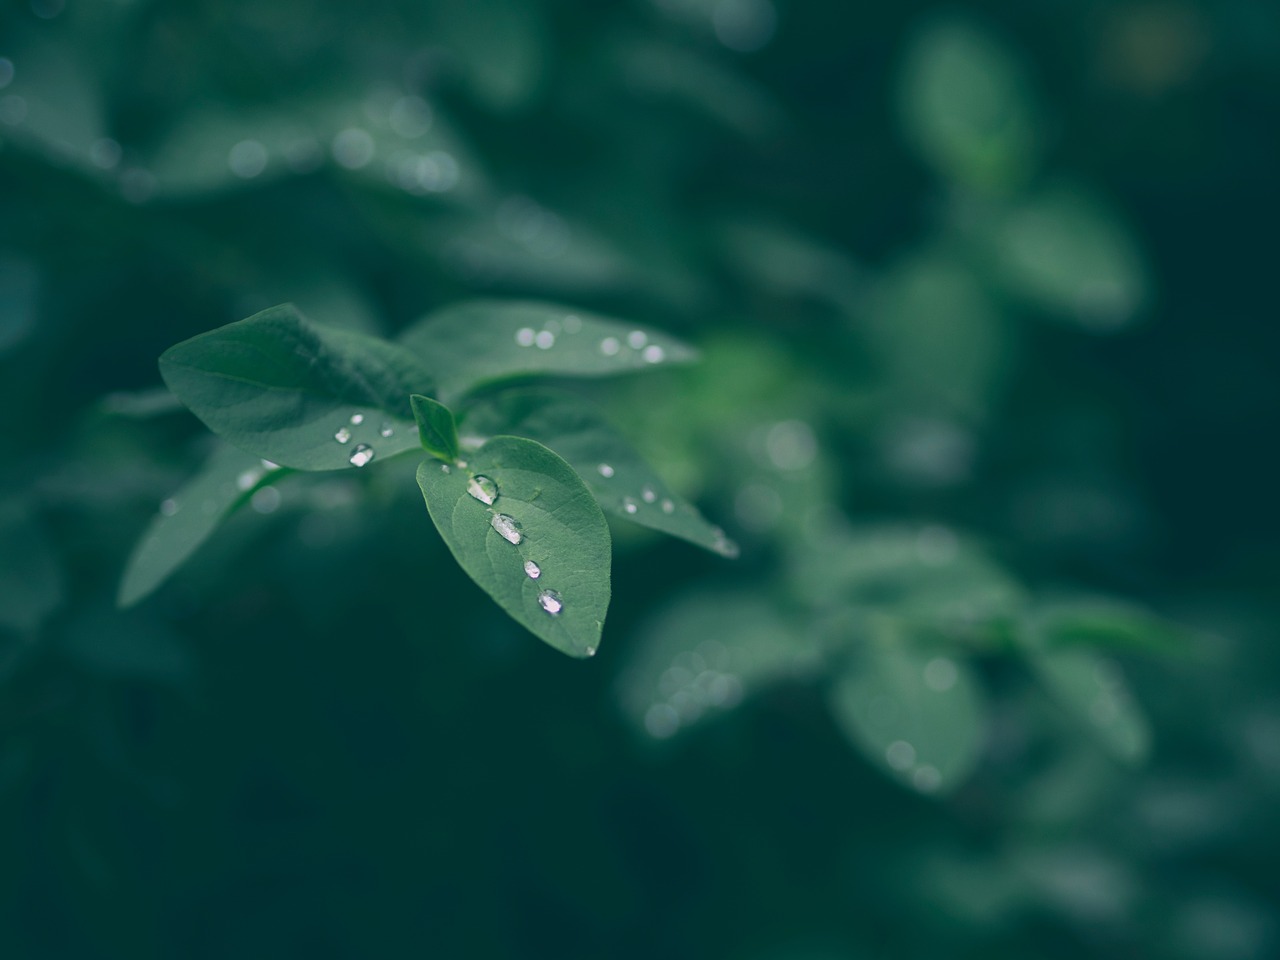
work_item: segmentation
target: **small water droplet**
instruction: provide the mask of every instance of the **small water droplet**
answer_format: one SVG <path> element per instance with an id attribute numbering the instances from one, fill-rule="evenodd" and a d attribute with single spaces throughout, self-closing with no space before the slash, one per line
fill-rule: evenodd
<path id="1" fill-rule="evenodd" d="M 487 505 L 492 505 L 498 497 L 498 486 L 492 479 L 482 475 L 478 475 L 471 478 L 468 483 L 467 492 L 475 499 Z"/>
<path id="2" fill-rule="evenodd" d="M 942 778 L 940 771 L 931 765 L 922 765 L 914 771 L 912 778 L 913 786 L 922 793 L 933 793 L 941 786 Z"/>
<path id="3" fill-rule="evenodd" d="M 374 459 L 375 455 L 373 448 L 366 444 L 358 444 L 353 450 L 349 460 L 351 464 L 357 467 L 362 467 L 366 465 Z"/>
<path id="4" fill-rule="evenodd" d="M 627 337 L 627 343 L 632 348 L 638 350 L 644 347 L 648 340 L 647 335 L 643 330 L 632 330 Z"/>
<path id="5" fill-rule="evenodd" d="M 255 485 L 261 477 L 260 473 L 257 470 L 251 469 L 243 472 L 237 477 L 236 484 L 239 490 L 246 491 Z"/>
<path id="6" fill-rule="evenodd" d="M 656 501 L 657 497 L 656 491 L 650 486 L 646 485 L 642 490 L 642 499 L 647 503 L 653 503 Z"/>
<path id="7" fill-rule="evenodd" d="M 649 707 L 644 718 L 644 725 L 647 732 L 655 739 L 666 739 L 674 735 L 679 729 L 681 722 L 678 712 L 669 703 L 657 703 Z"/>
<path id="8" fill-rule="evenodd" d="M 585 647 L 585 654 L 588 658 L 596 656 L 596 648 L 592 646 Z"/>
<path id="9" fill-rule="evenodd" d="M 261 514 L 268 514 L 274 512 L 281 504 L 282 496 L 279 490 L 273 486 L 268 486 L 256 491 L 251 498 L 251 506 L 253 510 Z"/>
<path id="10" fill-rule="evenodd" d="M 600 341 L 600 352 L 606 356 L 613 356 L 618 354 L 621 348 L 621 344 L 618 338 L 614 337 L 606 337 Z"/>
<path id="11" fill-rule="evenodd" d="M 661 507 L 664 513 L 671 514 L 675 511 L 675 503 L 670 499 L 664 499 L 661 504 Z"/>
<path id="12" fill-rule="evenodd" d="M 552 331 L 543 329 L 536 334 L 534 341 L 537 348 L 545 350 L 551 348 L 555 342 L 555 335 Z"/>
<path id="13" fill-rule="evenodd" d="M 514 518 L 504 514 L 495 514 L 491 519 L 491 526 L 505 540 L 512 544 L 518 544 L 524 539 L 518 523 Z"/>
<path id="14" fill-rule="evenodd" d="M 561 596 L 553 590 L 544 589 L 540 591 L 537 598 L 539 604 L 543 610 L 552 615 L 558 615 L 563 609 L 563 602 Z"/>
<path id="15" fill-rule="evenodd" d="M 441 472 L 445 474 L 449 474 L 452 470 L 448 464 L 441 464 Z"/>
<path id="16" fill-rule="evenodd" d="M 623 502 L 623 506 L 626 513 L 631 514 L 637 513 L 638 509 L 638 505 L 634 499 L 630 497 L 626 497 Z"/>
<path id="17" fill-rule="evenodd" d="M 260 462 L 264 470 L 269 471 L 273 471 L 280 468 L 278 464 L 268 460 L 263 459 Z"/>
<path id="18" fill-rule="evenodd" d="M 345 444 L 351 440 L 351 432 L 345 425 L 336 431 L 334 435 L 334 438 L 338 443 Z"/>
<path id="19" fill-rule="evenodd" d="M 576 315 L 571 314 L 564 317 L 563 324 L 563 328 L 565 332 L 570 334 L 579 332 L 582 327 L 582 323 L 581 318 Z"/>
<path id="20" fill-rule="evenodd" d="M 647 347 L 643 350 L 642 357 L 646 362 L 655 364 L 662 362 L 665 358 L 665 350 L 660 346 L 655 344 Z"/>
<path id="21" fill-rule="evenodd" d="M 363 414 L 357 413 L 351 416 L 350 421 L 351 425 L 358 425 L 362 424 L 365 418 Z"/>
<path id="22" fill-rule="evenodd" d="M 888 745 L 885 752 L 886 761 L 891 768 L 900 771 L 905 771 L 914 766 L 916 758 L 915 748 L 908 742 L 901 740 L 897 740 Z"/>
<path id="23" fill-rule="evenodd" d="M 391 423 L 383 423 L 379 430 L 379 435 L 383 438 L 389 438 L 393 436 L 394 429 Z"/>
<path id="24" fill-rule="evenodd" d="M 176 514 L 180 509 L 179 505 L 175 499 L 169 498 L 161 502 L 159 510 L 163 516 L 170 517 Z"/>
<path id="25" fill-rule="evenodd" d="M 524 561 L 524 570 L 527 576 L 531 579 L 538 579 L 541 575 L 541 569 L 537 563 L 531 560 Z"/>
<path id="26" fill-rule="evenodd" d="M 600 463 L 597 469 L 601 476 L 605 478 L 610 478 L 614 476 L 615 471 L 613 467 L 606 463 Z"/>
<path id="27" fill-rule="evenodd" d="M 533 345 L 535 341 L 535 331 L 529 327 L 523 327 L 518 330 L 515 335 L 515 339 L 518 345 L 527 347 Z"/>

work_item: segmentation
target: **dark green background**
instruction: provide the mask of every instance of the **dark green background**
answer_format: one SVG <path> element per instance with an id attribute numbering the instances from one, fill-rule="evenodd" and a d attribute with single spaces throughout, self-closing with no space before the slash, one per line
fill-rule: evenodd
<path id="1" fill-rule="evenodd" d="M 501 0 L 362 4 L 291 0 L 38 0 L 5 3 L 0 18 L 0 674 L 0 956 L 8 958 L 725 957 L 767 960 L 880 957 L 1155 957 L 1244 960 L 1280 952 L 1280 705 L 1275 647 L 1277 552 L 1275 225 L 1280 219 L 1280 9 L 1254 0 L 928 3 Z M 129 613 L 113 607 L 121 569 L 150 515 L 208 453 L 205 429 L 158 397 L 157 355 L 172 343 L 289 299 L 318 320 L 391 335 L 430 309 L 470 296 L 547 297 L 666 328 L 703 349 L 700 367 L 592 388 L 626 433 L 745 548 L 735 563 L 617 526 L 613 602 L 599 656 L 572 662 L 520 631 L 451 562 L 422 507 L 411 458 L 316 482 L 285 482 L 279 510 L 238 514 L 170 584 Z M 1144 637 L 1117 652 L 1154 727 L 1152 758 L 1134 770 L 1112 761 L 1032 684 L 1017 658 L 995 647 L 974 653 L 992 704 L 983 757 L 974 776 L 946 799 L 919 797 L 888 780 L 844 740 L 825 712 L 822 681 L 777 683 L 735 711 L 659 744 L 626 719 L 618 679 L 659 611 L 679 598 L 735 589 L 789 603 L 784 545 L 791 525 L 828 522 L 809 502 L 855 521 L 942 524 L 974 536 L 1036 597 L 1078 590 L 1130 599 L 1187 628 L 1178 641 Z M 385 138 L 357 170 L 344 152 L 406 95 L 429 104 L 440 159 L 399 167 Z M 757 441 L 770 425 L 798 419 L 814 431 L 819 459 L 791 486 L 761 502 Z M 1044 196 L 1066 198 L 1029 220 L 1034 239 L 1008 240 L 1008 217 Z M 949 154 L 929 138 L 960 129 Z M 296 146 L 290 168 L 271 138 Z"/>

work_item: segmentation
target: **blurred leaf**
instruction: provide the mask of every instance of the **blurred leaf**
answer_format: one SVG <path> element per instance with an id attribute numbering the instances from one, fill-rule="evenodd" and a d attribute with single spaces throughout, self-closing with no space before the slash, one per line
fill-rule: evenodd
<path id="1" fill-rule="evenodd" d="M 5 256 L 0 258 L 0 357 L 19 347 L 36 328 L 37 310 L 37 299 L 40 287 L 40 270 L 33 261 Z"/>
<path id="2" fill-rule="evenodd" d="M 464 4 L 437 4 L 430 7 L 434 39 L 459 60 L 468 86 L 478 100 L 492 109 L 502 111 L 522 106 L 536 95 L 547 67 L 548 45 L 541 7 L 521 0 L 472 0 Z"/>
<path id="3" fill-rule="evenodd" d="M 165 500 L 134 549 L 127 563 L 119 588 L 117 602 L 122 608 L 133 605 L 153 592 L 203 544 L 224 520 L 250 499 L 256 490 L 276 482 L 291 471 L 269 468 L 257 457 L 225 443 L 220 445 L 196 475 L 170 498 Z"/>
<path id="4" fill-rule="evenodd" d="M 610 595 L 611 541 L 606 521 L 590 492 L 566 462 L 537 442 L 514 437 L 497 437 L 469 456 L 466 468 L 428 460 L 418 468 L 417 478 L 432 519 L 458 563 L 509 615 L 541 639 L 562 652 L 577 657 L 592 657 L 598 648 Z"/>
<path id="5" fill-rule="evenodd" d="M 411 400 L 412 410 L 414 414 L 422 447 L 428 452 L 442 460 L 453 462 L 458 458 L 458 438 L 456 424 L 452 412 L 441 403 L 420 395 L 412 395 Z"/>
<path id="6" fill-rule="evenodd" d="M 1187 652 L 1192 638 L 1188 630 L 1161 618 L 1138 605 L 1109 598 L 1087 598 L 1037 603 L 1032 615 L 1035 632 L 1045 647 L 1053 649 L 1074 646 L 1082 646 L 1120 651 L 1139 650 L 1167 655 Z"/>
<path id="7" fill-rule="evenodd" d="M 34 634 L 46 618 L 60 606 L 64 597 L 64 582 L 59 563 L 42 524 L 28 505 L 16 500 L 0 502 L 0 542 L 5 546 L 0 552 L 0 627 L 25 635 Z"/>
<path id="8" fill-rule="evenodd" d="M 418 447 L 418 440 L 409 404 L 409 394 L 430 392 L 431 379 L 410 352 L 385 341 L 355 333 L 311 325 L 292 305 L 283 305 L 195 337 L 168 349 L 160 359 L 161 372 L 170 388 L 216 434 L 259 457 L 301 470 L 322 470 L 364 466 L 377 455 L 385 457 Z"/>
<path id="9" fill-rule="evenodd" d="M 605 511 L 645 527 L 666 533 L 727 556 L 737 556 L 737 547 L 716 527 L 707 522 L 695 507 L 670 489 L 666 483 L 584 398 L 547 389 L 511 390 L 486 398 L 468 412 L 464 422 L 467 431 L 489 435 L 509 433 L 537 440 L 564 458 L 581 477 Z"/>
<path id="10" fill-rule="evenodd" d="M 1121 760 L 1135 764 L 1145 759 L 1150 747 L 1150 729 L 1147 721 L 1116 664 L 1093 652 L 1079 648 L 1034 648 L 1027 652 L 1028 661 L 1036 675 L 1072 718 L 1090 731 L 1108 751 Z"/>
<path id="11" fill-rule="evenodd" d="M 14 56 L 13 82 L 6 88 L 0 115 L 6 136 L 43 153 L 53 162 L 96 172 L 97 168 L 91 160 L 94 145 L 104 138 L 103 112 L 98 82 L 87 74 L 88 63 L 67 47 L 44 41 L 27 42 Z"/>
<path id="12" fill-rule="evenodd" d="M 688 597 L 657 614 L 640 629 L 619 680 L 618 697 L 623 710 L 634 725 L 656 739 L 665 739 L 703 718 L 725 713 L 752 695 L 777 682 L 812 677 L 822 664 L 820 647 L 808 633 L 785 620 L 775 605 L 757 590 L 725 593 L 704 592 Z"/>
<path id="13" fill-rule="evenodd" d="M 695 360 L 697 352 L 669 335 L 646 327 L 627 324 L 563 306 L 541 302 L 476 300 L 457 304 L 436 311 L 404 331 L 399 339 L 433 372 L 444 400 L 487 384 L 513 378 L 538 375 L 597 377 Z"/>
<path id="14" fill-rule="evenodd" d="M 984 740 L 985 715 L 980 689 L 965 662 L 911 646 L 895 631 L 874 637 L 864 645 L 832 687 L 829 703 L 839 726 L 854 745 L 875 764 L 909 786 L 923 793 L 948 792 L 965 779 L 976 765 Z"/>
<path id="15" fill-rule="evenodd" d="M 1025 181 L 1036 163 L 1040 137 L 1038 109 L 1022 66 L 999 40 L 977 26 L 957 19 L 942 19 L 926 25 L 910 42 L 901 70 L 899 106 L 906 134 L 925 160 L 941 174 L 969 187 L 1005 192 Z"/>
<path id="16" fill-rule="evenodd" d="M 1065 183 L 1042 192 L 1011 209 L 995 227 L 992 253 L 998 274 L 1012 292 L 1037 307 L 1096 332 L 1107 332 L 1129 325 L 1148 300 L 1148 281 L 1139 248 L 1118 214 L 1084 188 Z"/>

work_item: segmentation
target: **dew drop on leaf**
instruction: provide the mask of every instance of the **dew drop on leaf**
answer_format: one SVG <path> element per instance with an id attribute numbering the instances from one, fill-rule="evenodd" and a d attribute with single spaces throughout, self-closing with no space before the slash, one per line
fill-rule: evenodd
<path id="1" fill-rule="evenodd" d="M 495 514 L 491 519 L 491 525 L 498 534 L 511 544 L 518 544 L 524 539 L 518 523 L 514 518 L 504 514 Z"/>
<path id="2" fill-rule="evenodd" d="M 638 330 L 632 330 L 627 337 L 627 342 L 630 347 L 638 350 L 644 347 L 647 342 L 647 336 L 644 331 Z"/>
<path id="3" fill-rule="evenodd" d="M 353 450 L 349 460 L 351 464 L 357 467 L 363 467 L 373 460 L 375 455 L 373 448 L 366 444 L 358 444 Z"/>
<path id="4" fill-rule="evenodd" d="M 351 415 L 350 422 L 353 425 L 359 425 L 363 423 L 364 419 L 364 415 L 359 413 Z"/>
<path id="5" fill-rule="evenodd" d="M 634 499 L 630 497 L 625 497 L 623 503 L 625 512 L 629 514 L 635 514 L 638 510 L 638 505 Z"/>
<path id="6" fill-rule="evenodd" d="M 552 615 L 558 615 L 563 609 L 563 601 L 559 594 L 552 590 L 544 589 L 538 593 L 538 602 L 543 610 Z"/>
<path id="7" fill-rule="evenodd" d="M 351 439 L 351 432 L 345 425 L 336 431 L 334 438 L 338 443 L 345 444 Z"/>
<path id="8" fill-rule="evenodd" d="M 535 331 L 529 327 L 522 327 L 515 333 L 515 339 L 518 345 L 523 346 L 532 346 L 535 341 Z"/>
<path id="9" fill-rule="evenodd" d="M 467 490 L 470 496 L 486 505 L 492 505 L 498 497 L 498 486 L 492 479 L 482 475 L 478 475 L 471 478 L 468 483 Z"/>
<path id="10" fill-rule="evenodd" d="M 670 499 L 664 499 L 661 504 L 661 507 L 664 513 L 671 514 L 675 511 L 675 503 Z"/>
<path id="11" fill-rule="evenodd" d="M 170 517 L 176 514 L 180 510 L 179 505 L 176 500 L 170 498 L 161 502 L 159 510 L 163 516 Z"/>
<path id="12" fill-rule="evenodd" d="M 384 438 L 389 438 L 393 436 L 394 432 L 393 426 L 389 423 L 383 423 L 379 430 L 379 435 Z"/>
<path id="13" fill-rule="evenodd" d="M 661 346 L 655 344 L 647 347 L 643 350 L 642 357 L 646 362 L 655 364 L 662 362 L 665 358 L 665 352 Z"/>
<path id="14" fill-rule="evenodd" d="M 615 471 L 613 467 L 606 463 L 600 463 L 597 469 L 601 476 L 605 478 L 610 478 L 614 476 Z"/>
<path id="15" fill-rule="evenodd" d="M 541 574 L 541 568 L 537 563 L 531 560 L 524 561 L 524 570 L 527 576 L 531 579 L 538 579 Z"/>
<path id="16" fill-rule="evenodd" d="M 542 330 L 537 333 L 534 340 L 535 345 L 540 349 L 549 349 L 555 344 L 555 334 L 549 330 Z"/>
<path id="17" fill-rule="evenodd" d="M 657 500 L 657 495 L 654 489 L 650 486 L 646 485 L 642 490 L 642 499 L 647 503 L 653 503 Z"/>
<path id="18" fill-rule="evenodd" d="M 238 490 L 245 491 L 252 487 L 257 483 L 261 476 L 258 471 L 250 469 L 245 471 L 238 475 L 236 483 Z"/>
<path id="19" fill-rule="evenodd" d="M 603 355 L 608 356 L 613 356 L 618 354 L 621 348 L 621 344 L 617 337 L 606 337 L 600 343 L 600 350 Z"/>

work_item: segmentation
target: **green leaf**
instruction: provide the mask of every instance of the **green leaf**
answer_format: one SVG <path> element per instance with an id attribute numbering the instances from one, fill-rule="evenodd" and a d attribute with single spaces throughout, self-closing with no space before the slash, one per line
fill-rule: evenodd
<path id="1" fill-rule="evenodd" d="M 418 448 L 419 441 L 409 402 L 410 394 L 430 392 L 431 378 L 409 352 L 388 342 L 360 334 L 310 324 L 292 305 L 282 305 L 188 340 L 165 351 L 160 360 L 161 373 L 172 391 L 216 434 L 258 457 L 301 470 L 326 470 L 364 466 L 371 460 Z"/>
<path id="2" fill-rule="evenodd" d="M 696 359 L 696 351 L 676 339 L 649 328 L 600 317 L 573 308 L 543 302 L 482 300 L 459 303 L 431 314 L 402 333 L 400 342 L 419 356 L 436 377 L 441 397 L 455 396 L 486 384 L 518 377 L 542 375 L 601 377 Z"/>
<path id="3" fill-rule="evenodd" d="M 905 784 L 923 793 L 945 792 L 955 787 L 969 774 L 977 762 L 984 735 L 983 706 L 979 688 L 966 664 L 951 657 L 906 645 L 897 632 L 872 639 L 834 684 L 829 701 L 835 720 L 850 741 L 874 763 Z"/>
<path id="4" fill-rule="evenodd" d="M 466 413 L 465 428 L 485 434 L 509 433 L 537 440 L 564 458 L 578 473 L 604 510 L 639 525 L 681 538 L 725 556 L 737 556 L 737 547 L 722 531 L 705 520 L 695 507 L 670 489 L 664 481 L 587 401 L 572 394 L 546 389 L 508 391 L 483 401 Z"/>
<path id="5" fill-rule="evenodd" d="M 821 650 L 809 635 L 789 624 L 767 598 L 746 591 L 726 594 L 698 594 L 663 611 L 640 630 L 634 642 L 629 663 L 620 676 L 618 696 L 622 708 L 634 725 L 656 739 L 665 739 L 703 719 L 725 713 L 761 689 L 784 680 L 810 677 L 822 665 Z"/>
<path id="6" fill-rule="evenodd" d="M 0 542 L 5 546 L 0 552 L 0 627 L 26 635 L 33 634 L 48 616 L 61 605 L 64 597 L 64 580 L 58 561 L 42 524 L 27 505 L 17 501 L 0 502 Z"/>
<path id="7" fill-rule="evenodd" d="M 597 651 L 610 596 L 611 543 L 607 523 L 595 499 L 571 467 L 546 447 L 531 440 L 513 437 L 496 437 L 471 456 L 465 467 L 424 460 L 416 475 L 433 522 L 461 567 L 514 619 L 556 649 L 575 657 L 590 657 Z"/>
<path id="8" fill-rule="evenodd" d="M 229 445 L 220 445 L 196 476 L 163 503 L 130 556 L 118 592 L 118 606 L 128 607 L 148 596 L 188 559 L 228 516 L 250 499 L 256 490 L 276 482 L 290 470 L 271 469 L 258 458 Z"/>
<path id="9" fill-rule="evenodd" d="M 458 458 L 458 438 L 456 424 L 452 412 L 442 404 L 429 398 L 416 394 L 411 397 L 411 406 L 416 420 L 422 447 L 430 453 L 443 460 L 454 461 Z"/>
<path id="10" fill-rule="evenodd" d="M 1150 728 L 1147 719 L 1134 699 L 1118 666 L 1112 661 L 1086 649 L 1070 647 L 1058 649 L 1042 648 L 1028 651 L 1028 661 L 1035 674 L 1065 710 L 1080 724 L 1090 731 L 1112 755 L 1127 763 L 1137 763 L 1145 759 L 1150 747 Z"/>

